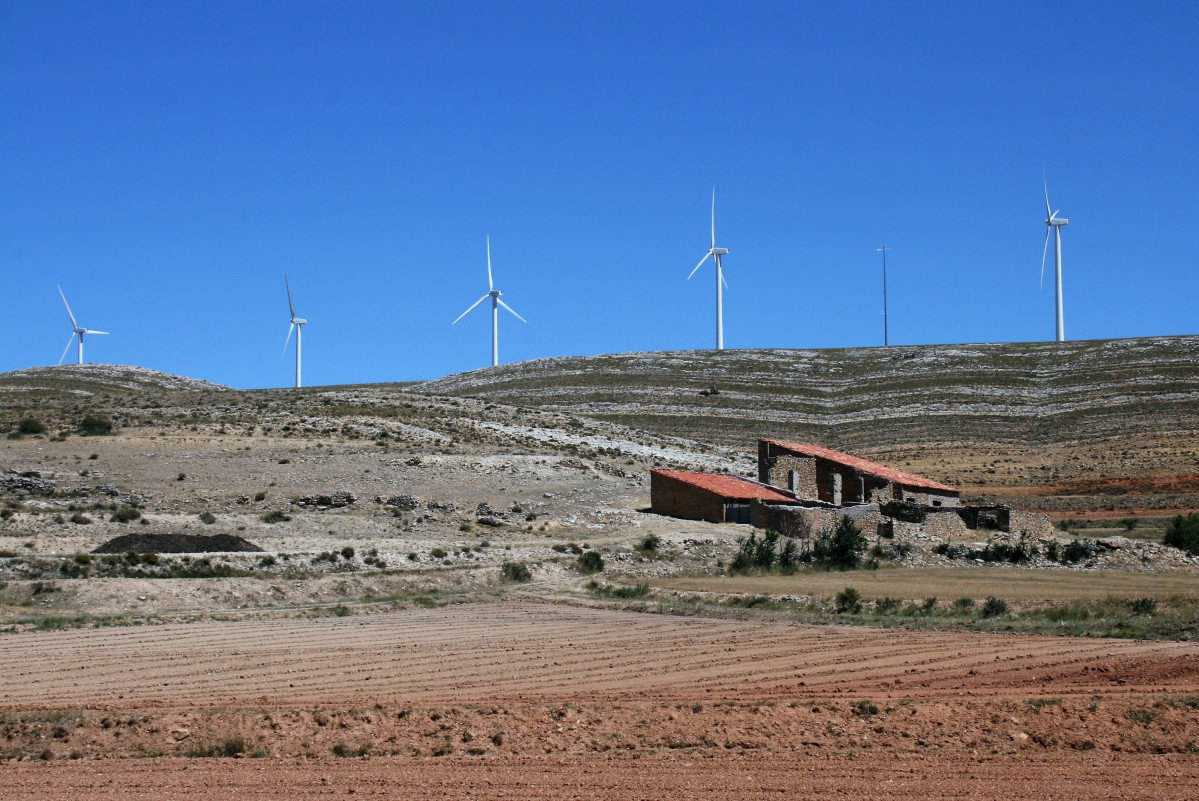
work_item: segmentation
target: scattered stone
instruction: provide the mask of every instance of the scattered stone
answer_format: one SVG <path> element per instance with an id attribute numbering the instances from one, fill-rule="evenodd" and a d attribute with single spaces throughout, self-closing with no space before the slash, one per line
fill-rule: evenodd
<path id="1" fill-rule="evenodd" d="M 420 505 L 420 500 L 414 496 L 405 494 L 391 496 L 385 499 L 379 498 L 377 500 L 382 502 L 385 506 L 395 507 L 403 510 L 410 511 L 417 509 Z"/>
<path id="2" fill-rule="evenodd" d="M 423 465 L 422 459 L 418 456 L 413 456 L 405 460 L 404 464 L 408 466 L 418 467 Z"/>
<path id="3" fill-rule="evenodd" d="M 96 492 L 107 496 L 114 497 L 120 494 L 117 487 L 111 484 L 103 484 L 96 487 Z"/>
<path id="4" fill-rule="evenodd" d="M 358 501 L 356 496 L 347 491 L 338 491 L 328 495 L 315 495 L 305 496 L 292 500 L 292 504 L 309 507 L 315 507 L 319 510 L 330 508 L 340 508 L 348 506 Z"/>
<path id="5" fill-rule="evenodd" d="M 0 487 L 9 490 L 23 490 L 28 492 L 49 495 L 53 495 L 56 488 L 55 481 L 44 479 L 39 476 L 17 475 L 1 475 L 0 480 Z"/>
<path id="6" fill-rule="evenodd" d="M 154 553 L 209 553 L 232 552 L 261 552 L 262 549 L 241 537 L 225 534 L 220 534 L 211 536 L 178 534 L 139 534 L 123 535 L 109 540 L 91 552 L 95 554 Z"/>

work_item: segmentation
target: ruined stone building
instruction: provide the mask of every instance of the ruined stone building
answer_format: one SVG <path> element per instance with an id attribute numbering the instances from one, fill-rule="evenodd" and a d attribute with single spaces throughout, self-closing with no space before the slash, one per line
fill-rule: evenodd
<path id="1" fill-rule="evenodd" d="M 807 538 L 834 525 L 841 516 L 851 516 L 867 536 L 900 537 L 926 535 L 944 539 L 967 536 L 971 531 L 1026 532 L 1037 537 L 1052 532 L 1052 526 L 1045 515 L 1020 512 L 1001 506 L 962 506 L 959 489 L 926 478 L 816 445 L 761 439 L 758 444 L 758 481 L 727 475 L 656 469 L 651 471 L 651 505 L 654 512 L 669 516 L 713 522 L 749 523 L 757 527 L 774 529 L 788 536 Z"/>
<path id="2" fill-rule="evenodd" d="M 758 445 L 758 468 L 760 483 L 788 490 L 796 500 L 824 502 L 837 507 L 847 504 L 904 501 L 926 506 L 951 507 L 960 505 L 960 492 L 956 488 L 900 470 L 819 446 L 760 438 Z"/>

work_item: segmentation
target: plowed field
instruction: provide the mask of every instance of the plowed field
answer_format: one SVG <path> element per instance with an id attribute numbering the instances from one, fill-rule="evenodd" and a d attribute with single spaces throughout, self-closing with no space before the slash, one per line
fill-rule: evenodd
<path id="1" fill-rule="evenodd" d="M 673 617 L 537 603 L 508 603 L 397 611 L 340 618 L 257 620 L 0 635 L 0 750 L 13 761 L 0 763 L 4 798 L 266 798 L 284 790 L 299 799 L 354 793 L 371 797 L 683 798 L 846 797 L 998 798 L 1190 798 L 1199 774 L 1199 646 L 1188 644 L 802 626 L 784 623 Z M 156 757 L 115 763 L 112 757 Z"/>

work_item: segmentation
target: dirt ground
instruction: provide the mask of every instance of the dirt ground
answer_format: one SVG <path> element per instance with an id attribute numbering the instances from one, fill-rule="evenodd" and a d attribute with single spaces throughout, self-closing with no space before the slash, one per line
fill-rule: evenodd
<path id="1" fill-rule="evenodd" d="M 1186 798 L 1199 774 L 1199 648 L 1197 644 L 906 631 L 680 617 L 534 602 L 505 602 L 432 609 L 411 608 L 346 618 L 225 621 L 0 635 L 0 746 L 11 759 L 0 766 L 6 798 L 161 798 L 260 797 L 285 785 L 300 798 L 350 794 L 389 798 L 464 797 L 734 798 L 843 796 L 932 797 Z"/>

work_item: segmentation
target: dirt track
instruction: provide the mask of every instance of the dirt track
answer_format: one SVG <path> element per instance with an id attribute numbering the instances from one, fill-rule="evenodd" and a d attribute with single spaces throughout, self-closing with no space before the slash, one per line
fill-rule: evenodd
<path id="1" fill-rule="evenodd" d="M 668 798 L 857 797 L 1187 798 L 1199 776 L 1199 646 L 1192 644 L 882 630 L 664 616 L 536 603 L 496 603 L 338 618 L 261 620 L 2 635 L 0 644 L 0 747 L 13 761 L 0 763 L 6 798 L 144 798 L 275 797 L 282 786 L 299 799 L 353 793 L 370 797 Z M 221 752 L 265 759 L 182 759 Z"/>

